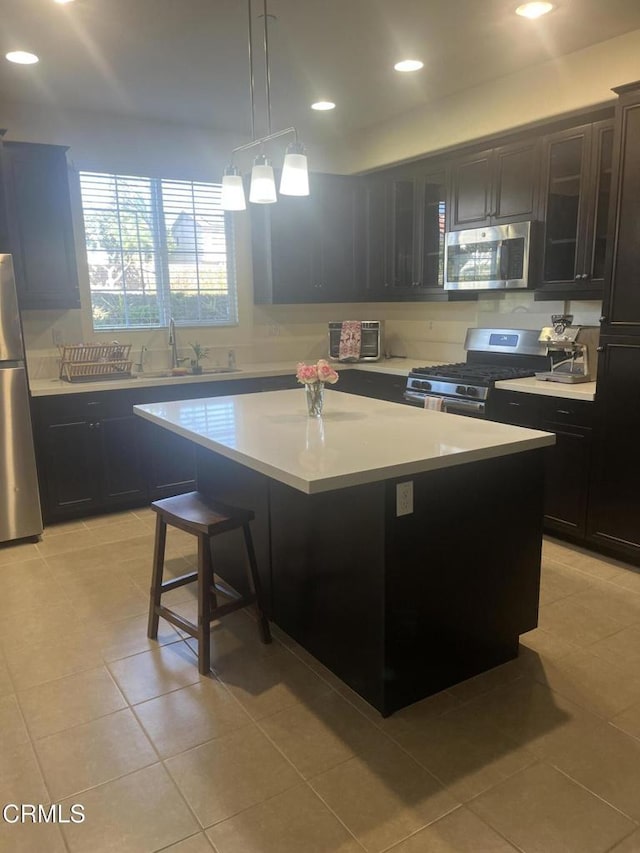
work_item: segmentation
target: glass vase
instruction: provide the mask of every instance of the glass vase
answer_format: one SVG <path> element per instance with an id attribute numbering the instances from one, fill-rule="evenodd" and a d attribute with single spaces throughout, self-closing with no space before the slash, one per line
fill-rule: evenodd
<path id="1" fill-rule="evenodd" d="M 305 384 L 306 399 L 309 417 L 314 417 L 318 418 L 322 416 L 324 383 L 319 381 L 317 382 Z"/>

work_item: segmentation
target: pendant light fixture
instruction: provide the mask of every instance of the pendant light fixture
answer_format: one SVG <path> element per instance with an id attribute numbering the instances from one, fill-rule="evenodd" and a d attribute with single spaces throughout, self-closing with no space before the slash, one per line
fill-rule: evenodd
<path id="1" fill-rule="evenodd" d="M 259 138 L 255 137 L 255 109 L 252 22 L 252 0 L 248 0 L 248 40 L 251 106 L 251 142 L 233 149 L 231 162 L 223 172 L 221 206 L 223 210 L 246 210 L 246 203 L 242 178 L 238 169 L 233 162 L 234 155 L 260 145 L 260 152 L 255 159 L 251 175 L 249 202 L 259 204 L 268 204 L 277 202 L 275 180 L 272 164 L 264 152 L 264 143 L 286 135 L 294 134 L 294 141 L 286 148 L 279 191 L 282 195 L 309 196 L 309 186 L 307 160 L 304 146 L 299 142 L 297 131 L 293 126 L 280 131 L 272 132 L 271 119 L 270 74 L 267 1 L 263 0 L 263 23 L 265 66 L 265 82 L 267 135 Z"/>

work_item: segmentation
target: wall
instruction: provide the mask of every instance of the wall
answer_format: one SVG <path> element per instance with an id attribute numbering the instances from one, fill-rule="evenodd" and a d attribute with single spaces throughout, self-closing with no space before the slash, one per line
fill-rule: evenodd
<path id="1" fill-rule="evenodd" d="M 313 168 L 349 173 L 364 171 L 593 105 L 612 99 L 610 87 L 640 78 L 640 30 L 562 58 L 498 80 L 477 90 L 470 90 L 361 133 L 337 151 L 313 151 Z M 463 357 L 462 343 L 466 328 L 477 325 L 539 328 L 551 314 L 571 308 L 580 322 L 595 322 L 600 312 L 596 303 L 571 306 L 560 303 L 535 303 L 531 294 L 510 294 L 498 300 L 483 297 L 478 303 L 450 303 L 253 307 L 248 220 L 246 214 L 236 215 L 236 262 L 239 298 L 239 324 L 234 327 L 207 329 L 180 329 L 179 339 L 183 346 L 195 339 L 212 348 L 212 362 L 225 363 L 228 349 L 235 348 L 238 362 L 311 359 L 325 354 L 327 321 L 354 318 L 385 319 L 388 350 L 415 360 L 455 360 Z M 31 369 L 40 377 L 55 371 L 54 330 L 69 343 L 114 337 L 114 333 L 96 333 L 92 330 L 79 212 L 79 192 L 75 173 L 80 169 L 208 180 L 218 180 L 231 148 L 241 142 L 233 137 L 217 135 L 206 129 L 135 120 L 79 111 L 64 112 L 27 105 L 0 103 L 0 126 L 8 128 L 7 138 L 69 145 L 83 309 L 69 312 L 26 312 L 23 319 Z M 118 333 L 118 338 L 134 344 L 134 354 L 143 344 L 150 348 L 148 368 L 165 367 L 168 357 L 166 329 L 150 332 Z"/>

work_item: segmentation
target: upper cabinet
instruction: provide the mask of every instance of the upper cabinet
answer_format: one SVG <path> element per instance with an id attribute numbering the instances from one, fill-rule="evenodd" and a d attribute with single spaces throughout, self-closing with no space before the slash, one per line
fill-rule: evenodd
<path id="1" fill-rule="evenodd" d="M 310 197 L 280 196 L 276 204 L 251 207 L 254 301 L 265 304 L 308 303 L 351 301 L 355 300 L 356 252 L 356 208 L 358 180 L 354 177 L 313 173 L 310 177 Z"/>
<path id="2" fill-rule="evenodd" d="M 358 242 L 360 263 L 359 282 L 360 298 L 369 301 L 426 300 L 447 298 L 443 288 L 445 226 L 447 191 L 447 170 L 427 163 L 364 177 L 360 194 L 360 234 Z"/>
<path id="3" fill-rule="evenodd" d="M 506 145 L 456 159 L 452 165 L 450 230 L 460 230 L 510 222 L 536 219 L 539 166 L 539 145 L 537 139 Z"/>
<path id="4" fill-rule="evenodd" d="M 12 142 L 5 142 L 3 146 L 3 174 L 8 214 L 9 244 L 13 256 L 20 307 L 24 309 L 63 309 L 80 307 L 80 302 L 72 222 L 66 149 L 59 146 Z"/>
<path id="5" fill-rule="evenodd" d="M 615 137 L 616 166 L 613 178 L 613 196 L 609 225 L 611 237 L 606 266 L 606 285 L 603 303 L 602 334 L 640 334 L 640 83 L 616 89 L 620 96 L 617 114 Z"/>
<path id="6" fill-rule="evenodd" d="M 544 221 L 543 259 L 538 297 L 559 298 L 597 298 L 602 292 L 607 234 L 607 221 L 610 201 L 613 146 L 613 120 L 606 120 L 547 135 L 543 140 L 543 191 L 541 217 Z"/>

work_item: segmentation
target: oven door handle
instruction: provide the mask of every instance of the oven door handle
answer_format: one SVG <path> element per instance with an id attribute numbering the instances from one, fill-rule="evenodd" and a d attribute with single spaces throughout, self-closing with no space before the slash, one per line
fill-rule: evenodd
<path id="1" fill-rule="evenodd" d="M 455 414 L 464 414 L 467 412 L 473 412 L 480 415 L 485 415 L 485 402 L 465 400 L 456 398 L 443 398 L 443 411 Z"/>

